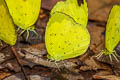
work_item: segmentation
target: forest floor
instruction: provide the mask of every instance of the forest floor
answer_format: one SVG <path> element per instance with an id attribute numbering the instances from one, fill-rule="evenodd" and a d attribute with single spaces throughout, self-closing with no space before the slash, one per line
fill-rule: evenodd
<path id="1" fill-rule="evenodd" d="M 47 52 L 45 46 L 45 32 L 46 26 L 50 16 L 50 12 L 53 7 L 59 0 L 42 0 L 42 3 L 39 17 L 35 25 L 36 25 L 36 29 L 35 29 L 38 34 L 39 35 L 37 35 L 30 31 L 30 35 L 28 40 L 26 42 L 26 31 L 23 35 L 19 36 L 17 42 L 15 46 L 20 62 L 24 69 L 24 72 L 29 79 L 30 77 L 30 80 L 120 80 L 120 62 L 118 62 L 113 58 L 115 57 L 111 58 L 114 60 L 112 62 L 110 61 L 109 56 L 103 56 L 98 59 L 97 60 L 96 55 L 100 53 L 100 51 L 104 49 L 104 45 L 105 29 L 107 20 L 111 7 L 116 4 L 120 4 L 120 0 L 87 0 L 88 4 L 89 14 L 89 18 L 87 27 L 91 37 L 91 43 L 86 53 L 78 57 L 72 59 L 68 59 L 63 62 L 65 63 L 61 62 L 57 63 L 58 67 L 59 65 L 60 71 L 54 62 L 51 62 L 47 60 L 46 56 Z M 25 80 L 24 77 L 23 73 L 21 70 L 11 49 L 7 44 L 3 43 L 3 46 L 0 46 L 0 80 Z M 118 45 L 115 49 L 117 53 L 119 55 L 120 55 L 120 46 L 118 43 Z M 120 60 L 120 59 L 118 55 L 118 59 Z"/>

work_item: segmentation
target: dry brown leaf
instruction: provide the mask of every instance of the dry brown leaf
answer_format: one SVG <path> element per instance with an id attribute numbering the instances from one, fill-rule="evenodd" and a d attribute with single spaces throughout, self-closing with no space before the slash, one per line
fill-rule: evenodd
<path id="1" fill-rule="evenodd" d="M 91 58 L 87 58 L 84 60 L 84 64 L 86 65 L 80 67 L 80 70 L 84 71 L 91 70 L 111 70 L 110 67 L 104 64 L 100 63 L 96 61 L 95 61 L 94 57 L 89 57 Z"/>
<path id="2" fill-rule="evenodd" d="M 90 33 L 91 39 L 90 50 L 94 52 L 95 53 L 99 53 L 103 48 L 104 50 L 104 34 L 103 34 L 105 30 L 105 28 L 100 26 L 95 25 L 97 24 L 90 24 L 92 23 L 88 24 L 88 30 Z"/>
<path id="3" fill-rule="evenodd" d="M 93 77 L 94 79 L 98 79 L 111 80 L 120 80 L 120 77 L 119 76 L 111 75 L 102 76 L 94 75 Z"/>
<path id="4" fill-rule="evenodd" d="M 63 1 L 61 0 L 48 0 L 50 1 L 46 0 L 42 0 L 42 5 L 41 3 L 42 8 L 44 8 L 50 10 L 52 9 L 55 4 L 59 1 Z"/>
<path id="5" fill-rule="evenodd" d="M 118 0 L 87 0 L 88 4 L 89 12 L 89 19 L 92 20 L 103 22 L 106 22 L 109 14 L 110 10 L 114 4 L 116 4 L 120 3 L 120 1 Z"/>

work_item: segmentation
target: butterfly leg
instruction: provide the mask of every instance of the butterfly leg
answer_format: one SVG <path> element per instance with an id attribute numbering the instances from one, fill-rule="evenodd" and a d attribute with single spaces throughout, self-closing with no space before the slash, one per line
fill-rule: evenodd
<path id="1" fill-rule="evenodd" d="M 97 58 L 98 59 L 104 54 L 104 50 L 103 50 L 96 56 Z"/>
<path id="2" fill-rule="evenodd" d="M 16 31 L 17 32 L 21 29 L 18 27 Z"/>
<path id="3" fill-rule="evenodd" d="M 47 59 L 48 65 L 49 66 L 51 61 L 53 61 L 51 59 Z"/>
<path id="4" fill-rule="evenodd" d="M 111 63 L 112 61 L 112 57 L 110 53 L 109 56 Z"/>
<path id="5" fill-rule="evenodd" d="M 38 35 L 36 31 L 34 30 L 27 30 L 27 34 L 26 41 L 28 40 L 29 36 L 29 31 L 31 31 L 35 33 L 37 35 Z"/>
<path id="6" fill-rule="evenodd" d="M 26 31 L 24 30 L 21 32 L 20 32 L 19 36 L 20 36 Z"/>
<path id="7" fill-rule="evenodd" d="M 37 35 L 39 34 L 34 30 L 29 30 L 35 33 Z"/>
<path id="8" fill-rule="evenodd" d="M 117 56 L 116 52 L 115 50 L 112 54 L 116 61 L 119 62 L 118 57 L 117 59 L 118 55 Z"/>
<path id="9" fill-rule="evenodd" d="M 64 65 L 65 67 L 66 65 L 65 60 L 64 62 L 62 59 L 62 61 Z"/>
<path id="10" fill-rule="evenodd" d="M 61 71 L 56 61 L 55 60 L 55 64 L 59 71 Z"/>
<path id="11" fill-rule="evenodd" d="M 112 54 L 116 61 L 119 62 L 119 61 L 115 54 Z"/>
<path id="12" fill-rule="evenodd" d="M 116 56 L 119 57 L 120 57 L 116 52 L 115 50 L 113 51 Z"/>
<path id="13" fill-rule="evenodd" d="M 29 30 L 27 30 L 26 42 L 28 40 L 29 36 Z"/>

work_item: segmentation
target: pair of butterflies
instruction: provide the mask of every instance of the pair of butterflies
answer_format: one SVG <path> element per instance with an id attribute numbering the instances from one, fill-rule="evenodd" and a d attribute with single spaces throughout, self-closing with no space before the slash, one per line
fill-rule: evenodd
<path id="1" fill-rule="evenodd" d="M 22 31 L 28 30 L 26 31 L 33 29 L 34 29 L 35 25 L 34 27 L 34 24 L 36 21 L 38 17 L 40 9 L 41 1 L 42 0 L 16 0 L 18 1 L 14 0 L 0 0 L 0 39 L 7 43 L 7 44 L 14 45 L 15 45 L 17 37 L 16 35 L 15 26 L 16 25 L 20 28 L 24 30 Z"/>
<path id="2" fill-rule="evenodd" d="M 46 28 L 45 39 L 46 46 L 48 53 L 47 57 L 50 59 L 57 61 L 64 60 L 64 59 L 73 58 L 77 56 L 81 55 L 86 52 L 90 43 L 90 36 L 88 31 L 86 27 L 87 26 L 88 18 L 88 11 L 87 4 L 85 0 L 82 0 L 82 3 L 79 5 L 77 1 L 79 0 L 65 0 L 67 1 L 62 1 L 57 3 L 54 7 L 51 12 L 51 18 L 50 18 Z M 114 5 L 112 9 L 107 22 L 105 40 L 105 50 L 102 51 L 98 57 L 99 57 L 103 54 L 111 56 L 110 57 L 110 59 L 112 54 L 116 59 L 118 61 L 114 53 L 115 53 L 114 49 L 120 40 L 120 6 L 118 5 Z"/>
<path id="3" fill-rule="evenodd" d="M 48 53 L 47 57 L 50 59 L 57 61 L 63 60 L 66 59 L 75 57 L 83 54 L 87 49 L 90 43 L 90 36 L 88 31 L 86 27 L 87 26 L 88 18 L 88 11 L 87 4 L 85 0 L 83 0 L 81 4 L 79 5 L 77 0 L 66 0 L 65 2 L 61 1 L 57 3 L 54 7 L 51 12 L 51 18 L 50 18 L 46 28 L 45 38 L 45 42 Z"/>

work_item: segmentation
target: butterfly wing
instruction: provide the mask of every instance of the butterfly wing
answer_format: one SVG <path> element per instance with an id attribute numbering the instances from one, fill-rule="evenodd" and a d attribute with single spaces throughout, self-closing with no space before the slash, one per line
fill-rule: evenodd
<path id="1" fill-rule="evenodd" d="M 15 28 L 11 18 L 7 9 L 7 7 L 4 1 L 5 0 L 0 0 L 0 39 L 7 43 L 11 45 L 14 45 L 16 42 L 17 36 L 16 38 Z"/>
<path id="2" fill-rule="evenodd" d="M 63 2 L 63 1 L 58 2 L 54 7 L 51 12 L 51 14 L 55 13 L 56 12 L 60 12 L 68 15 L 74 19 L 77 23 L 82 24 L 85 28 L 87 26 L 88 16 L 88 11 L 87 4 L 85 0 L 83 0 L 83 4 L 82 2 L 80 6 L 79 7 L 77 0 L 67 0 Z"/>
<path id="3" fill-rule="evenodd" d="M 106 29 L 105 40 L 105 48 L 110 52 L 112 52 L 115 47 L 116 47 L 120 40 L 120 6 L 116 5 L 114 6 L 112 7 L 114 8 L 112 8 L 110 13 L 109 16 L 107 23 Z"/>
<path id="4" fill-rule="evenodd" d="M 7 4 L 9 11 L 13 19 L 15 24 L 21 28 L 26 30 L 26 29 L 35 23 L 38 17 L 40 9 L 41 1 L 42 0 L 16 0 L 18 1 L 14 0 L 5 0 Z"/>
<path id="5" fill-rule="evenodd" d="M 90 37 L 88 32 L 86 28 L 81 26 L 81 25 L 76 23 L 72 18 L 67 15 L 61 13 L 57 13 L 57 12 L 53 14 L 49 20 L 46 30 L 45 36 L 45 40 L 46 46 L 49 56 L 49 58 L 50 58 L 57 61 L 66 59 L 75 57 L 83 54 L 87 49 L 89 45 L 90 41 Z"/>

